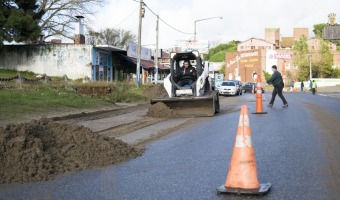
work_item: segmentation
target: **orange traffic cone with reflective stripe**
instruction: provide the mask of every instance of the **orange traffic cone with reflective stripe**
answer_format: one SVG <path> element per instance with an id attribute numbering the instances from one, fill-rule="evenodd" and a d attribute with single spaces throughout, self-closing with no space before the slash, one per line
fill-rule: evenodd
<path id="1" fill-rule="evenodd" d="M 259 75 L 258 74 L 257 83 L 256 100 L 256 112 L 251 114 L 267 114 L 267 112 L 263 112 L 262 95 L 261 77 L 260 75 Z"/>
<path id="2" fill-rule="evenodd" d="M 265 194 L 269 191 L 271 187 L 270 183 L 263 184 L 259 184 L 257 174 L 256 161 L 253 147 L 251 137 L 251 132 L 249 123 L 248 109 L 246 105 L 242 106 L 234 147 L 226 180 L 225 184 L 216 189 L 218 193 L 250 194 L 256 194 L 261 195 Z"/>

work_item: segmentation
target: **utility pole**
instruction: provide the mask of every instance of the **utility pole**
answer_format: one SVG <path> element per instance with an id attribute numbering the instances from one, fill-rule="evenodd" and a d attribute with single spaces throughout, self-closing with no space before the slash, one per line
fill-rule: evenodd
<path id="1" fill-rule="evenodd" d="M 156 42 L 155 57 L 155 67 L 156 71 L 155 76 L 155 84 L 157 84 L 158 80 L 158 52 L 159 54 L 158 50 L 158 46 L 159 34 L 159 17 L 157 14 L 156 29 Z"/>
<path id="2" fill-rule="evenodd" d="M 312 70 L 311 59 L 312 57 L 310 52 L 308 55 L 309 59 L 310 64 L 309 62 L 310 66 L 310 80 L 312 80 Z"/>
<path id="3" fill-rule="evenodd" d="M 141 46 L 141 39 L 142 23 L 142 18 L 144 17 L 143 10 L 143 0 L 140 0 L 139 18 L 139 22 L 138 37 L 138 41 L 137 54 L 137 58 L 136 75 L 136 84 L 137 88 L 139 88 L 140 82 L 140 70 Z"/>
<path id="4" fill-rule="evenodd" d="M 312 72 L 311 59 L 310 62 L 310 80 L 312 80 Z"/>

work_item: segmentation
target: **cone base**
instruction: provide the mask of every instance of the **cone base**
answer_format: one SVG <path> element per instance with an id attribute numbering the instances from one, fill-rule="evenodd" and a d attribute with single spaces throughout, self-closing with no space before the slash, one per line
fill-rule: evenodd
<path id="1" fill-rule="evenodd" d="M 253 112 L 255 113 L 251 113 L 254 114 L 267 114 L 267 112 Z"/>
<path id="2" fill-rule="evenodd" d="M 265 195 L 270 189 L 272 185 L 270 184 L 272 183 L 268 183 L 264 184 L 260 184 L 260 187 L 257 189 L 251 189 L 233 188 L 227 188 L 223 185 L 217 188 L 217 193 L 222 193 L 235 194 L 239 195 L 243 194 L 248 195 Z"/>

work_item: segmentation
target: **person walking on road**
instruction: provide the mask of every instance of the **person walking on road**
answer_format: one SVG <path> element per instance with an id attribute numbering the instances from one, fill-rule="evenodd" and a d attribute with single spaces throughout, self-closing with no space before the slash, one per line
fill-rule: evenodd
<path id="1" fill-rule="evenodd" d="M 301 82 L 301 92 L 303 92 L 304 86 L 304 82 L 302 80 Z"/>
<path id="2" fill-rule="evenodd" d="M 290 86 L 290 92 L 293 92 L 294 88 L 294 81 L 291 81 Z"/>
<path id="3" fill-rule="evenodd" d="M 277 67 L 278 66 L 274 65 L 272 67 L 273 72 L 272 76 L 267 82 L 268 84 L 272 84 L 274 87 L 272 94 L 272 97 L 270 103 L 266 106 L 270 107 L 274 107 L 273 106 L 275 99 L 276 95 L 278 94 L 278 95 L 281 99 L 284 105 L 281 107 L 286 108 L 288 107 L 288 104 L 282 93 L 284 86 L 283 80 L 280 72 L 277 71 Z"/>
<path id="4" fill-rule="evenodd" d="M 315 81 L 316 80 L 313 80 L 312 85 L 312 92 L 314 96 L 316 92 L 317 85 Z"/>
<path id="5" fill-rule="evenodd" d="M 309 87 L 309 91 L 313 90 L 312 89 L 312 80 L 310 80 Z"/>

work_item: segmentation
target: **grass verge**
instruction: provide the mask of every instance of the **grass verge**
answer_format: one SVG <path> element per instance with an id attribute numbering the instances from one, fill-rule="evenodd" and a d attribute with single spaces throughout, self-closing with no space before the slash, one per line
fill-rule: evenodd
<path id="1" fill-rule="evenodd" d="M 112 105 L 112 103 L 97 98 L 93 98 L 89 96 L 83 95 L 78 94 L 71 90 L 66 88 L 62 89 L 56 89 L 49 86 L 41 85 L 39 86 L 25 86 L 20 89 L 5 89 L 1 90 L 0 95 L 0 121 L 5 120 L 10 120 L 24 116 L 38 114 L 44 114 L 56 111 L 65 111 L 89 108 L 99 108 L 99 107 Z"/>
<path id="2" fill-rule="evenodd" d="M 134 103 L 147 103 L 149 99 L 146 94 L 146 91 L 152 91 L 152 85 L 144 85 L 139 88 L 136 88 L 135 84 L 130 82 L 92 82 L 84 83 L 78 80 L 74 81 L 66 81 L 66 79 L 62 77 L 50 77 L 52 81 L 47 82 L 41 81 L 25 82 L 21 85 L 17 80 L 0 82 L 0 121 L 12 121 L 26 116 L 43 115 L 51 113 L 69 111 L 80 112 L 83 110 L 94 109 L 111 106 L 115 103 L 119 102 Z M 19 73 L 13 70 L 0 70 L 0 78 L 6 78 L 13 77 Z M 30 78 L 35 78 L 35 74 L 31 72 L 20 72 L 22 76 Z M 78 87 L 82 89 L 83 93 L 74 89 Z"/>

